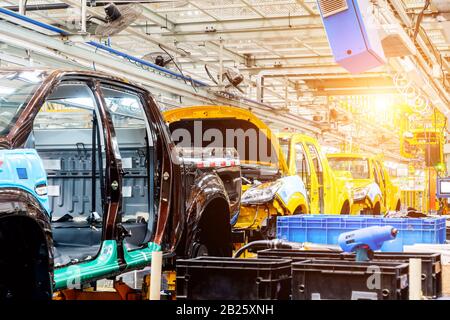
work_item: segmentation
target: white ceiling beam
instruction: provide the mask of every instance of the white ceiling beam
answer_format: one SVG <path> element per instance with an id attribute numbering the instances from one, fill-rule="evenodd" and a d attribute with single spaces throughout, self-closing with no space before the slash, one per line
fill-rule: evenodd
<path id="1" fill-rule="evenodd" d="M 41 66 L 42 68 L 42 63 L 38 62 L 40 61 L 35 61 L 32 59 L 15 56 L 11 55 L 12 54 L 7 54 L 3 52 L 0 52 L 0 67 L 4 61 L 5 62 L 6 62 L 20 66 L 30 67 L 37 66 Z"/>
<path id="2" fill-rule="evenodd" d="M 72 63 L 68 61 L 61 62 L 38 53 L 33 50 L 33 47 L 25 48 L 16 47 L 8 44 L 3 44 L 1 48 L 3 52 L 2 53 L 0 60 L 9 60 L 14 59 L 16 64 L 20 64 L 20 61 L 23 60 L 21 65 L 28 66 L 36 65 L 57 68 L 76 68 L 76 63 Z M 26 64 L 28 60 L 32 64 Z"/>
<path id="3" fill-rule="evenodd" d="M 320 55 L 312 54 L 309 49 L 301 48 L 285 48 L 281 49 L 272 47 L 272 50 L 276 51 L 280 54 L 287 58 L 292 57 L 307 57 L 305 58 L 314 57 L 314 58 L 329 57 L 330 55 L 330 50 L 322 50 L 318 52 L 322 53 Z M 259 59 L 270 58 L 268 59 L 279 57 L 269 53 L 265 50 L 259 47 L 257 48 L 249 49 L 245 48 L 239 49 L 237 48 L 233 50 L 240 54 L 249 54 L 253 55 Z"/>
<path id="4" fill-rule="evenodd" d="M 204 3 L 202 3 L 202 8 L 206 10 L 211 10 L 230 9 L 243 8 L 245 4 L 241 3 L 220 4 L 220 3 L 216 5 L 207 5 Z M 176 13 L 188 11 L 193 9 L 187 6 L 183 6 L 181 7 L 164 7 L 156 9 L 154 9 L 158 12 L 163 13 L 167 12 Z M 264 2 L 264 5 L 268 6 L 275 5 L 291 5 L 293 1 L 289 0 L 275 0 L 271 2 Z"/>
<path id="5" fill-rule="evenodd" d="M 240 69 L 253 73 L 258 74 L 265 76 L 289 76 L 293 75 L 295 76 L 310 75 L 314 74 L 315 75 L 342 74 L 347 74 L 347 77 L 351 75 L 343 68 L 339 66 L 334 64 L 329 65 L 325 65 L 317 66 L 318 65 L 300 66 L 279 68 L 275 67 L 266 67 L 244 68 Z"/>
<path id="6" fill-rule="evenodd" d="M 158 13 L 180 13 L 189 11 L 193 10 L 194 5 L 193 5 L 192 1 L 185 1 L 185 5 L 184 6 L 176 7 L 162 7 L 155 9 Z M 202 6 L 203 9 L 208 10 L 224 9 L 231 8 L 240 8 L 244 6 L 240 3 L 236 4 L 224 5 L 212 6 L 208 5 Z"/>
<path id="7" fill-rule="evenodd" d="M 306 28 L 284 28 L 248 29 L 243 29 L 231 31 L 213 32 L 183 33 L 162 34 L 162 38 L 172 38 L 178 41 L 185 42 L 194 42 L 214 41 L 243 40 L 261 40 L 277 38 L 289 38 L 296 37 L 300 39 L 322 38 L 325 37 L 325 33 L 322 27 Z"/>
<path id="8" fill-rule="evenodd" d="M 258 15 L 263 18 L 265 18 L 265 15 L 259 10 L 254 6 L 249 3 L 245 0 L 241 0 L 242 3 L 249 9 Z"/>
<path id="9" fill-rule="evenodd" d="M 288 77 L 293 81 L 304 80 L 320 80 L 324 78 L 329 79 L 357 79 L 369 77 L 371 78 L 374 77 L 385 77 L 389 76 L 388 74 L 379 72 L 364 72 L 366 73 L 358 74 L 351 74 L 339 73 L 333 74 L 313 75 L 304 74 L 298 75 L 292 74 Z"/>
<path id="10" fill-rule="evenodd" d="M 304 0 L 296 0 L 297 5 L 298 4 L 304 9 L 311 15 L 316 15 L 318 14 L 314 12 L 309 6 L 305 4 Z"/>
<path id="11" fill-rule="evenodd" d="M 254 41 L 252 42 L 261 48 L 267 51 L 280 58 L 283 58 L 283 54 L 282 56 L 279 52 L 273 50 L 273 49 L 268 46 L 265 45 L 259 41 Z"/>
<path id="12" fill-rule="evenodd" d="M 201 7 L 194 2 L 192 1 L 187 1 L 188 3 L 197 9 L 204 14 L 212 18 L 216 21 L 218 21 L 217 17 L 216 17 L 210 13 L 206 10 Z"/>
<path id="13" fill-rule="evenodd" d="M 230 59 L 238 64 L 244 64 L 245 60 L 244 56 L 237 53 L 229 49 L 224 46 L 223 51 L 222 51 L 224 56 Z M 213 42 L 205 42 L 204 45 L 207 49 L 215 52 L 218 53 L 220 52 L 220 45 L 217 44 Z M 217 57 L 217 62 L 219 58 L 220 57 Z"/>
<path id="14" fill-rule="evenodd" d="M 334 64 L 335 61 L 333 57 L 328 56 L 314 57 L 288 57 L 286 56 L 282 58 L 280 57 L 261 57 L 255 56 L 256 67 L 243 67 L 243 70 L 257 69 L 267 67 L 267 68 L 278 67 L 287 67 L 292 65 L 297 67 L 313 65 L 323 65 L 328 66 Z M 241 55 L 237 56 L 243 58 L 238 60 L 234 59 L 235 54 L 229 54 L 228 59 L 224 59 L 224 63 L 229 63 L 235 61 L 244 64 L 245 60 Z M 217 62 L 219 58 L 216 56 L 208 56 L 211 58 L 210 63 Z M 190 61 L 184 61 L 180 64 L 187 65 L 194 63 Z M 348 73 L 345 77 L 349 77 Z"/>
<path id="15" fill-rule="evenodd" d="M 314 95 L 321 96 L 338 96 L 361 95 L 385 94 L 398 94 L 398 89 L 395 87 L 354 87 L 356 88 L 338 89 L 334 89 L 314 90 L 312 91 Z"/>
<path id="16" fill-rule="evenodd" d="M 293 57 L 285 56 L 281 58 L 272 58 L 256 57 L 257 65 L 260 66 L 269 66 L 280 65 L 282 66 L 286 64 L 293 65 L 320 65 L 324 64 L 327 65 L 334 64 L 335 60 L 333 56 L 310 57 Z"/>
<path id="17" fill-rule="evenodd" d="M 318 17 L 314 16 L 295 16 L 291 17 L 251 18 L 215 21 L 200 21 L 197 19 L 188 23 L 183 22 L 175 24 L 174 32 L 179 33 L 191 33 L 204 32 L 207 28 L 216 30 L 218 32 L 232 31 L 246 29 L 279 28 L 290 28 L 288 27 L 296 28 L 300 27 L 309 28 L 314 27 L 323 28 L 322 20 Z M 151 34 L 168 33 L 167 31 L 163 30 L 156 26 L 148 26 L 148 29 Z M 136 24 L 135 27 L 145 27 L 145 25 L 140 24 Z"/>
<path id="18" fill-rule="evenodd" d="M 314 48 L 298 38 L 299 37 L 294 37 L 294 40 L 301 45 L 309 50 L 315 54 L 319 56 L 322 54 Z"/>
<path id="19" fill-rule="evenodd" d="M 166 17 L 168 16 L 163 16 L 156 12 L 141 4 L 139 4 L 139 6 L 143 11 L 143 17 L 153 22 L 159 26 L 160 27 L 165 28 L 170 31 L 173 31 L 175 28 L 175 24 Z"/>

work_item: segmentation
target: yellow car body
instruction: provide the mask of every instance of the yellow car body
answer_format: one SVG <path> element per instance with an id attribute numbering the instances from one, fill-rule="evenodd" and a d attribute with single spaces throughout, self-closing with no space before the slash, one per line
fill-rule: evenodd
<path id="1" fill-rule="evenodd" d="M 228 106 L 197 106 L 179 108 L 167 111 L 163 113 L 165 119 L 173 135 L 176 129 L 187 128 L 192 131 L 192 124 L 196 122 L 202 124 L 202 135 L 209 129 L 222 131 L 227 130 L 241 130 L 247 135 L 250 129 L 258 131 L 258 153 L 260 142 L 265 141 L 271 148 L 271 156 L 270 161 L 256 157 L 251 157 L 245 152 L 240 152 L 237 140 L 226 147 L 235 147 L 239 153 L 243 186 L 240 210 L 239 214 L 231 218 L 234 230 L 253 231 L 258 231 L 263 238 L 275 236 L 274 231 L 276 216 L 310 212 L 309 208 L 306 189 L 302 181 L 297 175 L 289 177 L 289 170 L 284 157 L 278 144 L 278 140 L 266 124 L 249 111 L 245 109 Z M 239 146 L 252 144 L 249 139 Z M 209 146 L 203 142 L 202 147 Z M 178 139 L 174 137 L 174 142 Z"/>
<path id="2" fill-rule="evenodd" d="M 355 153 L 337 153 L 327 155 L 331 168 L 336 171 L 346 171 L 350 173 L 348 180 L 351 183 L 353 191 L 353 203 L 351 211 L 355 214 L 361 213 L 378 215 L 393 210 L 397 211 L 401 209 L 400 190 L 391 180 L 388 172 L 383 163 L 378 157 Z"/>
<path id="3" fill-rule="evenodd" d="M 308 191 L 309 199 L 310 213 L 317 214 L 349 214 L 352 204 L 352 192 L 351 187 L 346 178 L 342 178 L 334 173 L 329 164 L 327 158 L 323 153 L 320 146 L 315 138 L 303 134 L 295 133 L 278 133 L 279 143 L 284 155 L 287 159 L 289 171 L 289 175 L 299 175 L 302 179 Z"/>

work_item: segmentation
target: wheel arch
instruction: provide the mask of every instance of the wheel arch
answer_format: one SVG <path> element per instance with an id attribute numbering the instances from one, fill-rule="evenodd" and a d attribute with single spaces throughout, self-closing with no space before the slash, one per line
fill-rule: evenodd
<path id="1" fill-rule="evenodd" d="M 340 206 L 340 214 L 350 214 L 351 212 L 351 207 L 350 200 L 348 199 L 344 199 Z M 348 209 L 348 211 L 345 210 Z"/>
<path id="2" fill-rule="evenodd" d="M 297 192 L 293 194 L 286 206 L 290 214 L 294 214 L 298 212 L 300 208 L 301 209 L 301 213 L 310 213 L 308 200 L 302 193 L 298 192 Z"/>
<path id="3" fill-rule="evenodd" d="M 231 256 L 231 232 L 230 211 L 228 199 L 221 196 L 217 196 L 210 199 L 204 206 L 197 216 L 198 220 L 193 229 L 192 235 L 187 244 L 188 246 L 188 256 L 195 256 L 194 250 L 196 244 L 200 243 L 207 246 L 209 250 L 213 251 L 209 254 L 220 256 L 220 255 Z"/>
<path id="4" fill-rule="evenodd" d="M 53 258 L 51 244 L 48 232 L 42 228 L 41 224 L 31 216 L 14 214 L 12 215 L 5 215 L 0 218 L 0 246 L 2 249 L 2 257 L 7 262 L 5 266 L 8 271 L 3 273 L 8 277 L 0 277 L 0 289 L 3 285 L 6 291 L 0 294 L 10 295 L 12 298 L 29 299 L 51 299 L 53 283 L 52 279 L 53 269 Z"/>
<path id="5" fill-rule="evenodd" d="M 201 232 L 212 230 L 216 234 L 222 235 L 223 241 L 229 241 L 231 249 L 231 223 L 230 202 L 225 188 L 219 177 L 211 173 L 206 173 L 199 176 L 194 184 L 187 201 L 187 212 L 186 221 L 182 238 L 177 248 L 177 254 L 184 256 L 190 256 L 192 253 L 192 247 Z M 216 228 L 220 224 L 222 228 Z"/>

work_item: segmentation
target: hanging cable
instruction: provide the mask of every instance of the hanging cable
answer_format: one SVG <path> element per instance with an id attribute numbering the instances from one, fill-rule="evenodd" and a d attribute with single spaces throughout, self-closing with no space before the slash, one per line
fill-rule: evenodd
<path id="1" fill-rule="evenodd" d="M 420 25 L 422 21 L 424 14 L 424 13 L 429 6 L 431 1 L 430 0 L 426 0 L 423 8 L 419 14 L 417 19 L 415 28 L 413 36 L 413 40 L 415 41 L 417 36 L 420 29 Z"/>
<path id="2" fill-rule="evenodd" d="M 174 64 L 180 73 L 183 77 L 184 82 L 187 84 L 187 82 L 185 78 L 185 76 L 180 68 L 176 62 L 173 56 L 159 44 L 159 48 L 165 52 L 170 58 L 171 60 Z"/>

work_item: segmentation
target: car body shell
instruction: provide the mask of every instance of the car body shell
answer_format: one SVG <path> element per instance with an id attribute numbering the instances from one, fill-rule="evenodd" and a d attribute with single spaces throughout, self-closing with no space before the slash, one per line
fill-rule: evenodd
<path id="1" fill-rule="evenodd" d="M 226 217 L 236 204 L 231 204 L 224 183 L 213 170 L 199 170 L 188 165 L 178 158 L 175 147 L 158 107 L 151 93 L 145 89 L 126 80 L 98 72 L 70 70 L 42 70 L 44 75 L 42 83 L 27 102 L 7 133 L 0 137 L 0 149 L 9 150 L 22 149 L 33 128 L 33 121 L 48 95 L 63 81 L 80 81 L 86 83 L 92 91 L 97 102 L 102 125 L 104 130 L 106 163 L 105 186 L 111 186 L 104 189 L 106 202 L 103 209 L 102 245 L 98 254 L 89 261 L 55 268 L 53 258 L 52 228 L 49 215 L 45 207 L 37 200 L 35 195 L 22 187 L 0 187 L 0 203 L 14 203 L 23 210 L 9 210 L 7 206 L 0 206 L 0 220 L 19 214 L 31 218 L 45 235 L 48 254 L 48 270 L 53 282 L 53 289 L 65 289 L 74 276 L 74 269 L 80 284 L 115 275 L 131 270 L 142 268 L 149 264 L 152 251 L 163 250 L 166 254 L 175 253 L 181 256 L 189 256 L 198 227 L 209 204 L 216 199 L 227 204 Z M 151 128 L 156 134 L 155 145 L 158 151 L 160 165 L 159 202 L 156 227 L 150 241 L 139 250 L 129 252 L 125 249 L 119 214 L 122 196 L 122 162 L 115 154 L 115 130 L 101 93 L 100 84 L 110 85 L 139 94 L 145 105 L 145 114 Z M 233 174 L 240 176 L 240 167 L 229 168 Z M 23 72 L 37 70 L 31 69 L 6 70 L 1 71 Z M 224 227 L 229 229 L 229 219 Z"/>
<path id="2" fill-rule="evenodd" d="M 365 179 L 355 179 L 351 177 L 347 179 L 351 184 L 354 191 L 366 188 L 367 192 L 366 197 L 355 199 L 352 208 L 352 213 L 357 214 L 361 212 L 366 212 L 371 213 L 375 206 L 379 203 L 380 213 L 384 213 L 393 210 L 399 210 L 401 204 L 399 187 L 394 184 L 391 179 L 388 171 L 379 157 L 356 153 L 336 153 L 327 155 L 328 159 L 339 158 L 359 159 L 368 161 L 369 177 Z"/>
<path id="3" fill-rule="evenodd" d="M 277 135 L 280 140 L 285 140 L 288 144 L 288 161 L 289 175 L 296 175 L 300 172 L 297 167 L 296 159 L 298 150 L 295 149 L 300 147 L 305 157 L 310 174 L 306 174 L 302 171 L 304 181 L 309 192 L 309 202 L 310 213 L 315 214 L 332 214 L 349 213 L 352 203 L 351 189 L 347 180 L 335 174 L 331 168 L 326 157 L 323 153 L 320 146 L 315 138 L 299 133 L 290 133 L 284 132 Z M 313 159 L 312 148 L 317 149 L 320 164 L 316 164 Z"/>
<path id="4" fill-rule="evenodd" d="M 240 229 L 244 230 L 253 229 L 261 229 L 264 225 L 268 216 L 288 215 L 293 214 L 301 208 L 303 213 L 309 213 L 309 207 L 305 188 L 302 182 L 296 177 L 293 179 L 289 179 L 289 170 L 283 155 L 279 147 L 276 137 L 265 123 L 248 110 L 230 106 L 192 106 L 165 111 L 163 114 L 166 121 L 169 125 L 178 121 L 185 120 L 230 119 L 237 119 L 246 121 L 251 123 L 264 133 L 269 138 L 273 148 L 277 153 L 278 163 L 275 164 L 278 168 L 280 173 L 280 181 L 285 190 L 290 189 L 289 194 L 283 192 L 283 187 L 280 188 L 273 199 L 267 202 L 253 205 L 245 205 L 241 204 L 239 216 L 234 224 L 234 229 Z M 250 189 L 251 185 L 243 185 L 243 193 Z M 263 164 L 273 166 L 274 164 L 265 163 Z M 241 164 L 246 163 L 241 158 Z M 265 183 L 260 187 L 265 187 Z"/>

